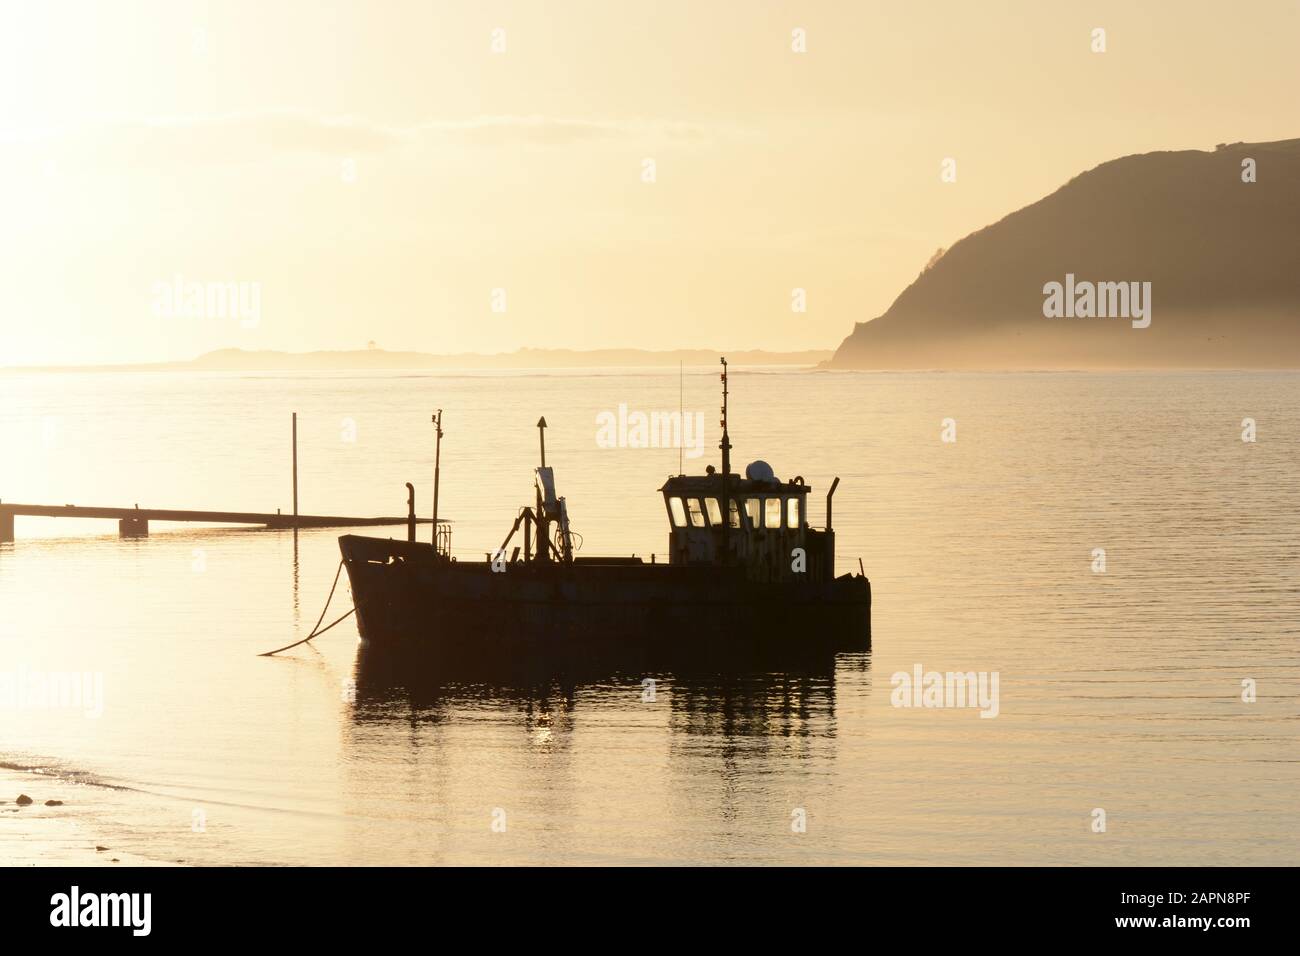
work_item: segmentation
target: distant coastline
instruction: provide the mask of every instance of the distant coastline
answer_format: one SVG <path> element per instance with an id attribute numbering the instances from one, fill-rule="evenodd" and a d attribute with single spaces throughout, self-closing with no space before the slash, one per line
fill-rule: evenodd
<path id="1" fill-rule="evenodd" d="M 0 368 L 1 373 L 38 373 L 174 371 L 294 371 L 436 369 L 459 370 L 592 368 L 613 367 L 661 367 L 679 365 L 715 365 L 722 354 L 738 366 L 815 366 L 830 359 L 834 349 L 777 352 L 761 350 L 734 351 L 702 349 L 660 351 L 629 349 L 575 350 L 522 348 L 513 352 L 490 354 L 466 353 L 443 355 L 410 351 L 392 351 L 370 348 L 361 350 L 294 352 L 263 350 L 224 349 L 208 352 L 192 360 L 121 364 L 69 366 L 15 366 Z"/>
<path id="2" fill-rule="evenodd" d="M 1275 142 L 1219 144 L 1214 150 L 1157 151 L 1117 158 L 1078 175 L 1056 191 L 935 253 L 918 276 L 881 316 L 857 324 L 825 368 L 867 370 L 1300 369 L 1300 279 L 1294 239 L 1300 216 L 1300 138 Z"/>

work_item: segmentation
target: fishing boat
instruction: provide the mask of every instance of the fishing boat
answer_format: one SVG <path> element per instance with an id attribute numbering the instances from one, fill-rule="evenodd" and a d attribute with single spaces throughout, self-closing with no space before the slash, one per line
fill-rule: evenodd
<path id="1" fill-rule="evenodd" d="M 659 488 L 669 525 L 667 560 L 578 555 L 566 499 L 557 493 L 556 473 L 545 461 L 545 419 L 540 420 L 541 462 L 534 470 L 533 503 L 520 509 L 502 545 L 479 561 L 452 557 L 449 528 L 437 520 L 435 487 L 434 541 L 416 542 L 413 522 L 406 541 L 355 535 L 340 536 L 340 549 L 351 586 L 360 636 L 372 647 L 411 649 L 449 660 L 491 659 L 497 655 L 537 657 L 634 650 L 646 657 L 693 652 L 722 655 L 763 650 L 865 649 L 870 643 L 871 586 L 859 563 L 859 573 L 836 574 L 832 503 L 838 477 L 826 493 L 825 527 L 815 529 L 809 522 L 810 485 L 800 476 L 781 481 L 763 460 L 750 463 L 741 475 L 732 473 L 727 418 L 727 364 L 722 358 L 721 471 L 710 465 L 702 475 L 674 474 Z"/>

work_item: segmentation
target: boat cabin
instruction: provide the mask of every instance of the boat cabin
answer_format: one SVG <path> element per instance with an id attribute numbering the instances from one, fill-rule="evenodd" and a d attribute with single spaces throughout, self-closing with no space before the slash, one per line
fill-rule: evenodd
<path id="1" fill-rule="evenodd" d="M 661 489 L 670 524 L 670 563 L 676 565 L 740 565 L 746 569 L 747 577 L 757 581 L 822 580 L 833 577 L 833 567 L 828 566 L 828 532 L 810 528 L 808 521 L 808 496 L 812 489 L 799 477 L 781 482 L 767 463 L 757 460 L 746 468 L 745 476 L 729 475 L 726 479 L 728 492 L 724 527 L 723 477 L 710 466 L 704 476 L 671 476 Z"/>

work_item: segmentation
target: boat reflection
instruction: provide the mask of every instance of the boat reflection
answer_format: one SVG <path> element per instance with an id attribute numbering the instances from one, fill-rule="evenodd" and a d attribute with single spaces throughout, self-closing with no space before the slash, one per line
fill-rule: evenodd
<path id="1" fill-rule="evenodd" d="M 789 738 L 811 735 L 833 735 L 837 672 L 865 674 L 870 664 L 869 649 L 838 653 L 826 650 L 731 653 L 724 662 L 713 656 L 609 657 L 546 661 L 503 658 L 432 665 L 416 657 L 365 644 L 359 646 L 355 671 L 356 698 L 350 717 L 356 725 L 388 722 L 435 723 L 450 719 L 467 707 L 494 706 L 518 711 L 527 732 L 545 736 L 571 729 L 579 706 L 616 709 L 660 702 L 668 704 L 668 727 L 673 734 Z"/>
<path id="2" fill-rule="evenodd" d="M 725 859 L 757 831 L 790 836 L 793 812 L 821 812 L 835 800 L 841 746 L 836 713 L 841 698 L 854 713 L 870 689 L 869 651 L 770 655 L 731 655 L 730 659 L 550 660 L 548 666 L 507 658 L 449 669 L 362 644 L 355 659 L 355 698 L 340 726 L 347 813 L 370 841 L 376 820 L 395 821 L 392 839 L 400 860 L 412 863 L 463 860 L 544 864 L 580 847 L 583 859 L 602 860 L 606 845 L 632 845 L 639 861 L 650 862 L 677 856 Z M 699 821 L 658 840 L 645 840 L 646 821 Z"/>

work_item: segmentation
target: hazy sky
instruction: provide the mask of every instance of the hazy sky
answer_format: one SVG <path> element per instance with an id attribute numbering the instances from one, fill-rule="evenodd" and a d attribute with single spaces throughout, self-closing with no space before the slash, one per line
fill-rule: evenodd
<path id="1" fill-rule="evenodd" d="M 882 2 L 455 0 L 340 2 L 3 2 L 0 16 L 0 365 L 182 359 L 212 348 L 389 348 L 450 352 L 542 347 L 834 347 L 857 322 L 879 315 L 940 247 L 1051 191 L 1079 172 L 1124 153 L 1300 137 L 1300 6 L 1297 2 Z M 221 314 L 186 315 L 159 303 L 159 286 L 240 281 L 261 295 L 256 323 Z M 807 289 L 807 312 L 791 311 L 793 288 Z M 957 182 L 940 181 L 944 158 L 957 160 Z M 1106 53 L 1091 52 L 1095 27 L 1106 29 Z M 794 29 L 806 30 L 806 54 L 791 50 Z M 505 312 L 493 311 L 493 289 L 504 289 Z M 644 182 L 644 160 L 654 159 L 655 182 Z"/>

